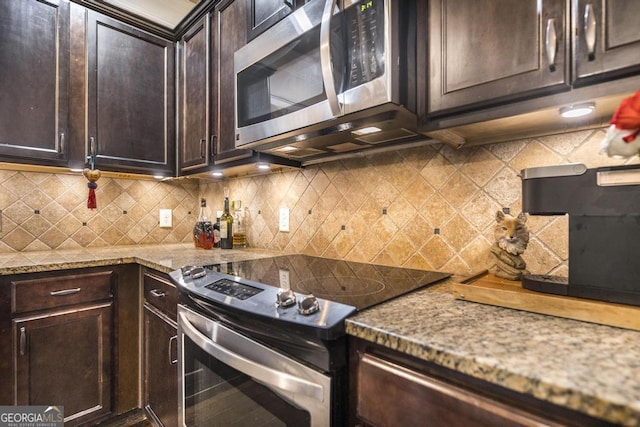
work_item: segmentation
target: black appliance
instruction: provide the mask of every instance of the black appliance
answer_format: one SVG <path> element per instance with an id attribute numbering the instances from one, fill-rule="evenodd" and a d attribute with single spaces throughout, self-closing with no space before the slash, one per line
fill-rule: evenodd
<path id="1" fill-rule="evenodd" d="M 191 427 L 210 424 L 212 419 L 220 421 L 243 419 L 243 423 L 266 425 L 284 425 L 339 426 L 347 424 L 347 347 L 344 319 L 355 312 L 436 282 L 450 276 L 446 273 L 391 267 L 301 255 L 290 255 L 246 261 L 216 264 L 204 267 L 185 267 L 169 274 L 182 294 L 178 310 L 178 333 L 180 385 L 180 425 Z"/>
<path id="2" fill-rule="evenodd" d="M 569 215 L 569 278 L 541 275 L 524 275 L 522 283 L 526 289 L 558 294 L 640 306 L 640 264 L 637 257 L 640 251 L 640 170 L 638 165 L 588 169 L 584 164 L 572 164 L 524 169 L 522 175 L 523 211 L 533 215 Z"/>

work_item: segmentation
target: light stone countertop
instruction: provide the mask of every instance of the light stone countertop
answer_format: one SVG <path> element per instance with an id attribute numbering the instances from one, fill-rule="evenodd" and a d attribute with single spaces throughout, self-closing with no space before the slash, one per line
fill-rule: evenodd
<path id="1" fill-rule="evenodd" d="M 357 313 L 346 321 L 346 329 L 349 334 L 503 387 L 617 424 L 640 427 L 640 332 L 471 302 L 456 300 L 452 295 L 450 280 Z"/>
<path id="2" fill-rule="evenodd" d="M 640 426 L 640 332 L 463 301 L 455 300 L 450 285 L 453 280 L 423 289 L 357 313 L 346 322 L 347 333 L 401 352 L 540 399 L 622 425 Z M 168 273 L 185 265 L 199 265 L 276 256 L 282 252 L 255 249 L 213 250 L 195 249 L 192 244 L 164 244 L 13 253 L 0 254 L 0 275 L 135 263 Z"/>
<path id="3" fill-rule="evenodd" d="M 281 252 L 253 248 L 224 250 L 217 248 L 206 250 L 199 248 L 195 248 L 193 244 L 174 244 L 127 246 L 119 246 L 47 251 L 21 252 L 0 254 L 0 275 L 38 272 L 133 263 L 137 263 L 167 273 L 180 268 L 185 265 L 205 265 L 220 262 L 230 262 L 276 256 L 282 254 Z"/>

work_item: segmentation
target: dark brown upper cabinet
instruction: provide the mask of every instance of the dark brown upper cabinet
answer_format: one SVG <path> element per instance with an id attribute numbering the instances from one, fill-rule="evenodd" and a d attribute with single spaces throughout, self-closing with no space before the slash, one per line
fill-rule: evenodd
<path id="1" fill-rule="evenodd" d="M 574 42 L 574 52 L 576 52 L 573 63 L 574 85 L 578 86 L 615 78 L 636 75 L 640 72 L 640 30 L 638 26 L 638 18 L 640 14 L 640 3 L 636 0 L 617 0 L 613 1 L 597 0 L 573 0 L 573 14 L 575 22 L 576 34 Z"/>
<path id="2" fill-rule="evenodd" d="M 3 161 L 12 162 L 66 166 L 68 155 L 67 144 L 68 136 L 69 32 L 69 3 L 65 0 L 21 0 L 21 1 L 0 1 L 0 157 Z"/>
<path id="3" fill-rule="evenodd" d="M 225 1 L 219 2 L 214 11 L 214 31 L 212 31 L 214 50 L 213 64 L 214 68 L 214 108 L 212 109 L 215 139 L 214 164 L 222 164 L 249 157 L 253 154 L 252 150 L 242 149 L 235 149 L 235 89 L 234 52 L 247 43 L 247 21 L 246 17 L 248 0 Z"/>
<path id="4" fill-rule="evenodd" d="M 561 91 L 569 90 L 569 70 L 566 65 L 568 48 L 567 36 L 569 6 L 567 0 L 497 0 L 489 2 L 479 2 L 475 0 L 435 0 L 428 3 L 428 49 L 427 62 L 421 71 L 428 84 L 427 114 L 434 115 L 479 108 L 500 103 Z"/>
<path id="5" fill-rule="evenodd" d="M 193 170 L 208 166 L 212 159 L 213 139 L 211 131 L 212 127 L 210 121 L 213 117 L 211 113 L 211 59 L 210 14 L 206 14 L 185 33 L 178 44 L 180 65 L 178 73 L 179 127 L 179 151 L 180 173 L 188 173 Z"/>
<path id="6" fill-rule="evenodd" d="M 93 11 L 88 11 L 87 16 L 88 114 L 87 153 L 95 159 L 95 166 L 104 170 L 171 176 L 175 175 L 175 43 L 140 30 Z"/>
<path id="7" fill-rule="evenodd" d="M 246 0 L 250 3 L 247 9 L 248 27 L 248 40 L 251 40 L 259 35 L 292 12 L 298 7 L 304 4 L 306 0 Z"/>

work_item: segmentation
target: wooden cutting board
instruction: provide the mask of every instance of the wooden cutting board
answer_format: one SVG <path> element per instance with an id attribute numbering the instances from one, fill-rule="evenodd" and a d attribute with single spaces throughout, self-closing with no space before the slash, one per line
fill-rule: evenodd
<path id="1" fill-rule="evenodd" d="M 460 283 L 453 284 L 454 296 L 457 299 L 482 303 L 537 313 L 590 322 L 640 331 L 640 307 L 614 303 L 537 292 L 522 288 L 521 282 L 502 279 L 490 273 L 484 271 L 465 279 Z"/>

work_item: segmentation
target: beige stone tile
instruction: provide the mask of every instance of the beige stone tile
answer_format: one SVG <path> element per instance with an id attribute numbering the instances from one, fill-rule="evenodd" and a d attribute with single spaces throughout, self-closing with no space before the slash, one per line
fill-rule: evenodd
<path id="1" fill-rule="evenodd" d="M 477 185 L 481 187 L 483 186 L 503 167 L 504 163 L 491 154 L 490 151 L 482 147 L 467 159 L 464 164 L 460 167 L 460 171 L 468 177 Z"/>
<path id="2" fill-rule="evenodd" d="M 20 199 L 11 205 L 3 209 L 3 216 L 13 221 L 17 224 L 21 224 L 32 216 L 34 215 L 34 211 Z"/>
<path id="3" fill-rule="evenodd" d="M 457 214 L 441 228 L 441 235 L 458 253 L 478 234 L 472 225 L 460 215 Z"/>
<path id="4" fill-rule="evenodd" d="M 441 235 L 432 235 L 419 250 L 419 253 L 432 264 L 435 268 L 440 269 L 455 255 L 455 252 L 451 246 L 445 242 Z"/>
<path id="5" fill-rule="evenodd" d="M 569 233 L 569 215 L 557 217 L 536 234 L 539 239 L 541 244 L 554 253 L 558 257 L 563 260 L 567 260 L 569 247 L 568 241 Z"/>
<path id="6" fill-rule="evenodd" d="M 495 222 L 496 211 L 501 210 L 502 206 L 493 199 L 489 197 L 486 193 L 478 190 L 459 211 L 465 219 L 475 227 L 480 230 L 484 229 Z"/>
<path id="7" fill-rule="evenodd" d="M 419 211 L 423 218 L 435 228 L 443 227 L 441 226 L 450 219 L 455 212 L 455 210 L 440 194 L 436 194 L 426 202 Z"/>
<path id="8" fill-rule="evenodd" d="M 554 165 L 566 163 L 563 158 L 536 140 L 531 140 L 516 156 L 510 163 L 515 170 L 519 172 L 524 169 L 532 167 L 536 167 Z"/>
<path id="9" fill-rule="evenodd" d="M 474 194 L 479 191 L 479 187 L 470 180 L 461 174 L 456 174 L 443 186 L 439 192 L 439 194 L 447 200 L 455 209 L 459 209 L 471 199 Z"/>
<path id="10" fill-rule="evenodd" d="M 393 265 L 400 266 L 404 264 L 415 252 L 415 246 L 409 238 L 405 234 L 400 231 L 394 235 L 387 245 L 385 249 L 389 256 L 393 261 Z"/>
<path id="11" fill-rule="evenodd" d="M 27 220 L 22 223 L 22 227 L 26 230 L 29 230 L 29 233 L 38 238 L 50 228 L 52 224 L 40 215 L 31 215 Z"/>
<path id="12" fill-rule="evenodd" d="M 429 197 L 431 197 L 435 192 L 432 186 L 429 185 L 424 178 L 420 175 L 416 175 L 411 183 L 406 187 L 402 193 L 403 196 L 417 209 L 421 208 Z"/>
<path id="13" fill-rule="evenodd" d="M 483 188 L 495 201 L 504 207 L 508 207 L 513 203 L 521 198 L 522 190 L 522 181 L 518 172 L 509 167 L 505 167 L 500 170 Z"/>
<path id="14" fill-rule="evenodd" d="M 35 240 L 35 237 L 30 233 L 26 231 L 21 227 L 17 227 L 2 238 L 3 242 L 12 248 L 18 251 L 24 250 L 27 246 Z"/>
<path id="15" fill-rule="evenodd" d="M 420 215 L 416 213 L 404 227 L 402 230 L 404 233 L 411 241 L 415 247 L 419 247 L 430 238 L 433 234 L 433 227 L 425 220 Z"/>
<path id="16" fill-rule="evenodd" d="M 522 257 L 526 261 L 528 270 L 534 274 L 549 274 L 556 266 L 560 264 L 561 259 L 555 255 L 535 237 L 532 237 L 529 242 L 528 246 Z"/>
<path id="17" fill-rule="evenodd" d="M 59 230 L 57 227 L 52 227 L 39 236 L 39 240 L 49 247 L 51 249 L 55 249 L 59 247 L 68 237 L 68 235 Z"/>
<path id="18" fill-rule="evenodd" d="M 438 154 L 424 166 L 420 173 L 425 180 L 433 187 L 438 191 L 455 172 L 456 174 L 456 167 L 448 160 L 440 154 Z"/>
<path id="19" fill-rule="evenodd" d="M 401 229 L 416 215 L 417 211 L 410 202 L 401 195 L 400 195 L 389 205 L 388 210 L 388 215 L 395 224 Z"/>

